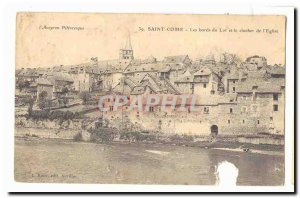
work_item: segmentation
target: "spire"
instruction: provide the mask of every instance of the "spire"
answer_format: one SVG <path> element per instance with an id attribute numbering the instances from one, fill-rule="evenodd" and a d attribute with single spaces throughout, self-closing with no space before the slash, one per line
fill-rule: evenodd
<path id="1" fill-rule="evenodd" d="M 128 36 L 126 40 L 126 44 L 124 48 L 119 50 L 119 59 L 128 59 L 132 60 L 134 59 L 133 52 L 132 48 L 130 35 L 129 30 L 127 36 L 128 34 Z"/>
<path id="2" fill-rule="evenodd" d="M 131 40 L 130 36 L 130 32 L 128 30 L 128 36 L 126 41 L 125 50 L 132 50 Z"/>

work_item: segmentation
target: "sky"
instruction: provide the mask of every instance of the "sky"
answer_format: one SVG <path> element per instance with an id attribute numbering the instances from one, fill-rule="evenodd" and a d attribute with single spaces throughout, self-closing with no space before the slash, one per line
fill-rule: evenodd
<path id="1" fill-rule="evenodd" d="M 88 62 L 91 57 L 98 57 L 98 60 L 118 59 L 119 55 L 119 49 L 125 45 L 126 39 L 130 36 L 135 58 L 146 58 L 151 55 L 160 60 L 167 56 L 188 54 L 190 58 L 194 60 L 200 58 L 205 57 L 210 54 L 219 54 L 225 52 L 237 54 L 243 60 L 250 56 L 257 55 L 264 56 L 268 59 L 268 64 L 280 64 L 285 65 L 285 22 L 286 18 L 283 16 L 252 16 L 230 15 L 191 15 L 183 14 L 179 15 L 167 14 L 109 14 L 87 13 L 18 13 L 17 17 L 16 46 L 16 69 L 31 67 L 50 67 L 60 65 L 73 65 Z M 62 29 L 62 26 L 79 27 L 82 29 Z M 165 31 L 150 31 L 158 27 L 164 27 Z M 242 30 L 253 30 L 253 32 L 239 32 Z M 182 31 L 170 31 L 170 28 L 177 29 Z M 263 31 L 268 28 L 269 32 Z"/>

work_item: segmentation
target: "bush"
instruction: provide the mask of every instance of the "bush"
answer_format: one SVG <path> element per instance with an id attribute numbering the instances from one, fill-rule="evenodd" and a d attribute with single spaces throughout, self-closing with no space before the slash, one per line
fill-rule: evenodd
<path id="1" fill-rule="evenodd" d="M 52 111 L 49 116 L 50 121 L 51 120 L 58 119 L 62 119 L 64 114 L 64 112 L 59 110 L 54 110 L 56 111 Z"/>
<path id="2" fill-rule="evenodd" d="M 194 141 L 194 137 L 189 135 L 180 135 L 177 134 L 170 136 L 170 140 L 173 142 L 180 142 L 178 143 L 185 142 L 192 142 Z"/>
<path id="3" fill-rule="evenodd" d="M 46 98 L 47 99 L 39 99 L 39 100 L 38 104 L 39 108 L 43 110 L 44 109 L 50 108 L 52 105 L 52 101 L 51 100 Z"/>
<path id="4" fill-rule="evenodd" d="M 170 140 L 173 141 L 180 141 L 181 139 L 181 137 L 177 134 L 170 136 Z"/>
<path id="5" fill-rule="evenodd" d="M 31 137 L 35 137 L 38 138 L 39 136 L 35 134 L 32 134 Z"/>
<path id="6" fill-rule="evenodd" d="M 90 137 L 91 141 L 95 141 L 106 142 L 113 141 L 113 140 L 115 136 L 115 135 L 112 131 L 112 130 L 101 128 L 103 129 L 94 129 L 90 130 L 91 134 Z"/>
<path id="7" fill-rule="evenodd" d="M 39 136 L 35 134 L 26 133 L 25 136 L 28 137 L 33 137 L 38 138 Z"/>
<path id="8" fill-rule="evenodd" d="M 48 110 L 33 110 L 35 111 L 31 111 L 31 113 L 29 115 L 30 118 L 41 120 L 44 119 L 50 119 L 51 121 L 57 119 L 63 120 L 64 121 L 73 119 L 81 117 L 79 113 L 74 113 L 70 111 L 66 111 L 56 110 L 51 112 Z"/>
<path id="9" fill-rule="evenodd" d="M 36 120 L 40 120 L 47 119 L 49 116 L 49 111 L 47 110 L 34 110 L 30 112 L 29 117 Z"/>
<path id="10" fill-rule="evenodd" d="M 73 111 L 68 111 L 54 110 L 56 111 L 52 111 L 50 114 L 49 119 L 52 120 L 56 119 L 69 120 L 76 118 L 77 118 L 81 115 L 80 114 L 76 112 L 76 113 L 71 112 Z"/>
<path id="11" fill-rule="evenodd" d="M 194 141 L 194 137 L 193 136 L 184 134 L 182 137 L 183 140 L 189 142 L 193 142 Z"/>
<path id="12" fill-rule="evenodd" d="M 65 120 L 69 120 L 74 118 L 74 113 L 70 111 L 66 111 L 66 113 L 65 111 L 63 117 Z"/>
<path id="13" fill-rule="evenodd" d="M 146 133 L 144 132 L 123 132 L 125 133 L 121 133 L 120 138 L 122 140 L 126 140 L 143 141 L 155 141 L 156 139 L 155 135 Z"/>

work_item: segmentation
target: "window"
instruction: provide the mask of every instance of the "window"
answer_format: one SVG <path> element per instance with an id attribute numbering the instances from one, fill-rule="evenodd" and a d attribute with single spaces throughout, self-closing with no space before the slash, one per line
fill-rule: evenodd
<path id="1" fill-rule="evenodd" d="M 193 95 L 194 93 L 194 83 L 192 83 L 191 86 L 191 91 Z"/>
<path id="2" fill-rule="evenodd" d="M 278 101 L 278 94 L 273 94 L 273 99 L 274 101 Z"/>
<path id="3" fill-rule="evenodd" d="M 204 107 L 204 113 L 207 114 L 209 113 L 209 107 Z"/>
<path id="4" fill-rule="evenodd" d="M 245 120 L 242 120 L 243 124 L 245 123 Z"/>
<path id="5" fill-rule="evenodd" d="M 230 113 L 233 113 L 233 109 L 231 107 L 230 109 Z"/>
<path id="6" fill-rule="evenodd" d="M 260 124 L 260 120 L 257 120 L 257 124 L 259 125 Z"/>
<path id="7" fill-rule="evenodd" d="M 205 82 L 203 85 L 203 88 L 207 88 L 205 87 L 207 86 Z"/>
<path id="8" fill-rule="evenodd" d="M 232 88 L 233 93 L 235 93 L 235 87 Z"/>
<path id="9" fill-rule="evenodd" d="M 230 122 L 232 121 L 228 120 L 228 124 L 232 123 Z"/>
<path id="10" fill-rule="evenodd" d="M 235 84 L 235 80 L 233 80 L 233 84 Z"/>
<path id="11" fill-rule="evenodd" d="M 149 107 L 149 111 L 152 112 L 154 111 L 154 107 Z"/>
<path id="12" fill-rule="evenodd" d="M 113 111 L 113 106 L 111 106 L 109 107 L 110 111 Z"/>
<path id="13" fill-rule="evenodd" d="M 273 105 L 273 111 L 278 111 L 278 105 Z"/>

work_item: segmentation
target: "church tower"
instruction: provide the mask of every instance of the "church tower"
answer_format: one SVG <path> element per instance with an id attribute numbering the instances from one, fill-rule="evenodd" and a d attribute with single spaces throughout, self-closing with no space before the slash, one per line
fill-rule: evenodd
<path id="1" fill-rule="evenodd" d="M 122 49 L 120 49 L 119 54 L 119 59 L 125 59 L 132 60 L 134 59 L 132 47 L 131 43 L 130 34 L 128 34 L 128 38 L 127 38 L 125 47 Z"/>

